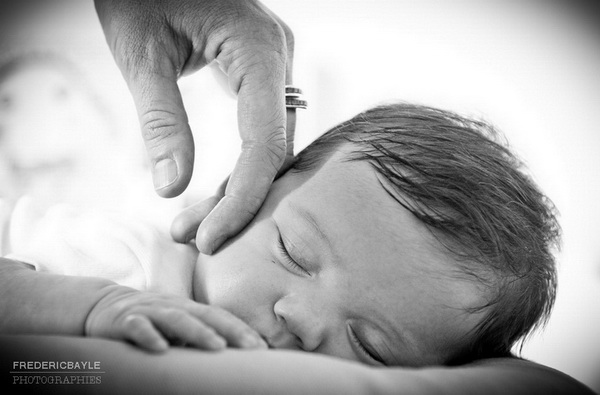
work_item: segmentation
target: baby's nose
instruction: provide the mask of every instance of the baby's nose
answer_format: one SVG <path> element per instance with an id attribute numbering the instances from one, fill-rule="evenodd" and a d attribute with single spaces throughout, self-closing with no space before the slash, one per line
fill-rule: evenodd
<path id="1" fill-rule="evenodd" d="M 289 334 L 286 338 L 288 342 L 293 341 L 296 347 L 306 351 L 313 351 L 318 348 L 323 340 L 326 330 L 324 320 L 319 318 L 314 308 L 310 308 L 310 303 L 304 303 L 298 298 L 288 296 L 282 298 L 275 303 L 274 310 L 275 315 L 278 321 L 285 329 L 285 333 Z"/>

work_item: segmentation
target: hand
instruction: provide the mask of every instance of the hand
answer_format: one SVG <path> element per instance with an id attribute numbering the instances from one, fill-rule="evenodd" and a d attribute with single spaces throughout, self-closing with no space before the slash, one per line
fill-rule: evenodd
<path id="1" fill-rule="evenodd" d="M 243 348 L 267 348 L 266 343 L 258 334 L 240 319 L 220 308 L 198 303 L 188 299 L 172 296 L 139 291 L 126 287 L 116 285 L 93 307 L 86 320 L 84 333 L 88 336 L 111 338 L 130 341 L 140 347 L 150 351 L 165 351 L 170 345 L 186 345 L 208 350 L 219 350 L 229 346 Z"/>
<path id="2" fill-rule="evenodd" d="M 286 123 L 284 85 L 292 83 L 293 37 L 289 28 L 276 16 L 256 0 L 239 1 L 229 0 L 158 0 L 150 2 L 142 0 L 95 0 L 96 8 L 109 45 L 134 98 L 147 150 L 152 164 L 155 189 L 163 197 L 177 196 L 186 188 L 191 178 L 194 158 L 194 143 L 177 83 L 178 76 L 196 71 L 214 60 L 228 76 L 231 89 L 238 95 L 238 123 L 243 148 L 221 198 L 213 198 L 202 204 L 203 209 L 193 211 L 198 215 L 174 236 L 180 239 L 190 239 L 189 234 L 195 232 L 198 248 L 205 253 L 212 253 L 229 237 L 241 230 L 253 217 L 260 207 L 275 176 L 286 160 L 293 157 L 293 133 L 295 118 L 291 109 Z"/>

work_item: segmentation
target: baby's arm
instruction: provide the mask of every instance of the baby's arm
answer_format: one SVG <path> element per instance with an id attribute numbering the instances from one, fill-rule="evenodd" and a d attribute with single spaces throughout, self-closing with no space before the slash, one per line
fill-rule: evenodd
<path id="1" fill-rule="evenodd" d="M 46 334 L 83 335 L 126 340 L 148 350 L 161 351 L 168 347 L 168 343 L 185 344 L 205 349 L 221 349 L 227 344 L 238 347 L 266 347 L 258 334 L 238 318 L 221 309 L 195 302 L 185 298 L 135 290 L 101 278 L 67 276 L 37 272 L 22 263 L 0 257 L 0 332 L 22 334 Z"/>
<path id="2" fill-rule="evenodd" d="M 85 322 L 88 314 L 97 302 L 109 293 L 114 282 L 98 278 L 80 278 L 36 272 L 28 265 L 0 257 L 0 315 L 2 319 L 0 323 L 0 332 L 9 333 L 84 335 Z"/>

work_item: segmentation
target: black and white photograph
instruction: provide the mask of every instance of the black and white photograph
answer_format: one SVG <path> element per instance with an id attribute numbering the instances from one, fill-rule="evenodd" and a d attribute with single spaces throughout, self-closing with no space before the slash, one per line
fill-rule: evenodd
<path id="1" fill-rule="evenodd" d="M 0 378 L 7 393 L 66 394 L 583 394 L 600 394 L 600 12 L 600 3 L 582 1 L 368 0 L 0 0 Z"/>

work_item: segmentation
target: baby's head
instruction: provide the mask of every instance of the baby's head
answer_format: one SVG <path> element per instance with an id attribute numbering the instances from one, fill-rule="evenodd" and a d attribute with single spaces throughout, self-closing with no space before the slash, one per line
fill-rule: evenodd
<path id="1" fill-rule="evenodd" d="M 333 128 L 300 153 L 294 167 L 276 181 L 257 216 L 245 230 L 212 256 L 200 255 L 195 277 L 196 298 L 232 311 L 260 332 L 274 348 L 297 348 L 375 364 L 415 366 L 458 363 L 475 358 L 509 355 L 512 346 L 548 317 L 555 295 L 555 268 L 551 249 L 558 243 L 559 231 L 552 205 L 520 169 L 521 164 L 499 141 L 491 126 L 436 109 L 404 104 L 373 108 Z"/>

